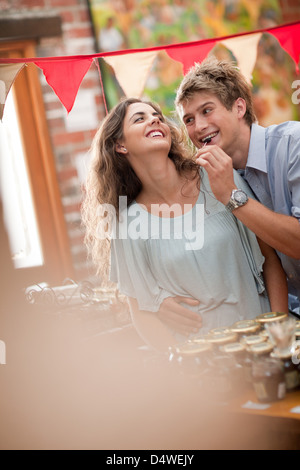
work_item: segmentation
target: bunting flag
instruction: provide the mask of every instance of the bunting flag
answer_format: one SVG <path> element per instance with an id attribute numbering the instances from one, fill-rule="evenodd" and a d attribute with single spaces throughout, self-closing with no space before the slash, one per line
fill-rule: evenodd
<path id="1" fill-rule="evenodd" d="M 141 96 L 151 67 L 159 51 L 163 50 L 173 59 L 183 64 L 183 73 L 186 74 L 190 67 L 196 62 L 201 62 L 215 46 L 220 43 L 232 51 L 242 72 L 250 83 L 252 73 L 256 60 L 258 42 L 263 33 L 268 33 L 276 37 L 282 47 L 292 58 L 295 62 L 297 73 L 299 73 L 300 41 L 300 21 L 287 24 L 234 35 L 183 43 L 148 48 L 105 52 L 82 56 L 27 58 L 0 58 L 0 118 L 2 119 L 5 101 L 10 88 L 17 74 L 25 64 L 31 62 L 41 68 L 48 83 L 52 88 L 69 113 L 72 109 L 79 87 L 93 60 L 102 58 L 113 67 L 117 79 L 124 92 L 128 96 Z"/>
<path id="2" fill-rule="evenodd" d="M 0 120 L 2 121 L 6 99 L 10 89 L 13 83 L 21 69 L 25 66 L 25 63 L 21 63 L 17 64 L 0 64 Z"/>
<path id="3" fill-rule="evenodd" d="M 252 73 L 256 62 L 257 56 L 257 52 L 258 44 L 261 38 L 262 33 L 259 33 L 248 36 L 244 36 L 237 38 L 231 38 L 220 42 L 232 52 L 236 59 L 240 70 L 246 78 L 249 83 L 251 83 L 252 77 Z M 247 51 L 247 54 L 244 52 Z"/>
<path id="4" fill-rule="evenodd" d="M 183 64 L 183 70 L 184 76 L 188 72 L 191 67 L 197 62 L 201 62 L 205 58 L 215 45 L 217 41 L 210 41 L 210 42 L 202 45 L 198 44 L 189 46 L 183 45 L 183 47 L 174 46 L 165 50 L 171 58 Z"/>
<path id="5" fill-rule="evenodd" d="M 43 70 L 44 75 L 48 83 L 52 88 L 66 109 L 68 113 L 71 111 L 80 85 L 84 77 L 91 65 L 93 58 L 86 59 L 74 60 L 71 59 L 62 61 L 58 60 L 53 60 L 48 62 L 36 61 L 34 63 Z"/>
<path id="6" fill-rule="evenodd" d="M 104 57 L 104 59 L 114 70 L 116 77 L 126 96 L 131 97 L 139 98 L 142 96 L 146 81 L 153 63 L 157 56 L 158 52 L 154 51 L 144 52 L 117 56 Z"/>
<path id="7" fill-rule="evenodd" d="M 295 63 L 297 73 L 299 73 L 299 68 L 298 63 L 299 65 L 300 47 L 300 24 L 294 24 L 290 25 L 287 32 L 284 26 L 274 29 L 268 32 L 277 38 L 282 48 L 291 56 Z"/>

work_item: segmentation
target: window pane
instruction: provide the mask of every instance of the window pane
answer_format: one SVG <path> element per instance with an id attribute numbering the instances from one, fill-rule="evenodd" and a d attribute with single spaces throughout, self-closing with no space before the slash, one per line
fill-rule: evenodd
<path id="1" fill-rule="evenodd" d="M 22 145 L 19 128 L 12 91 L 10 91 L 6 101 L 3 120 L 0 124 L 0 189 L 4 215 L 4 219 L 9 239 L 13 261 L 16 268 L 34 267 L 43 265 L 43 257 L 42 252 L 28 176 Z"/>

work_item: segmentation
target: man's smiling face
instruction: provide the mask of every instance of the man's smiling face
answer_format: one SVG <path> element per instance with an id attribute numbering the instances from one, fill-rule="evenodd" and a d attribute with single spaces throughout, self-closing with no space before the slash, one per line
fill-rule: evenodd
<path id="1" fill-rule="evenodd" d="M 217 145 L 230 155 L 234 143 L 239 130 L 240 120 L 240 116 L 238 112 L 237 100 L 234 104 L 232 110 L 228 110 L 214 94 L 203 92 L 199 92 L 194 94 L 190 100 L 182 103 L 182 118 L 187 130 L 190 139 L 197 148 L 201 148 L 206 139 L 211 139 L 208 144 Z"/>

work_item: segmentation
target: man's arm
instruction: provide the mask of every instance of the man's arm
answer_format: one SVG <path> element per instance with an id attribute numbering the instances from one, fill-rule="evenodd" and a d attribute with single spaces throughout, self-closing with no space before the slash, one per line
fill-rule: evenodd
<path id="1" fill-rule="evenodd" d="M 201 317 L 196 313 L 180 304 L 183 302 L 190 305 L 198 305 L 199 301 L 189 298 L 177 296 L 167 298 L 162 302 L 158 312 L 152 312 L 140 310 L 136 299 L 129 297 L 129 304 L 133 323 L 139 333 L 144 340 L 153 347 L 158 350 L 167 350 L 168 346 L 173 346 L 178 343 L 168 327 L 182 334 L 187 335 L 193 332 L 196 333 L 201 327 Z"/>
<path id="2" fill-rule="evenodd" d="M 259 202 L 249 198 L 248 203 L 234 210 L 233 214 L 262 240 L 275 249 L 295 259 L 300 259 L 300 223 L 296 217 L 275 213 Z M 232 160 L 220 147 L 212 145 L 199 150 L 197 154 L 196 162 L 203 167 L 207 171 L 212 191 L 217 199 L 225 205 L 229 202 L 232 190 L 237 188 L 234 181 L 233 172 Z"/>
<path id="3" fill-rule="evenodd" d="M 294 217 L 276 213 L 270 210 L 260 203 L 250 198 L 246 205 L 234 210 L 234 215 L 268 245 L 292 258 L 300 259 L 300 222 Z"/>
<path id="4" fill-rule="evenodd" d="M 258 240 L 263 256 L 265 257 L 265 261 L 263 267 L 263 275 L 270 303 L 271 311 L 289 313 L 288 302 L 288 288 L 287 283 L 286 276 L 281 264 L 280 260 L 277 255 L 274 249 L 258 238 Z"/>

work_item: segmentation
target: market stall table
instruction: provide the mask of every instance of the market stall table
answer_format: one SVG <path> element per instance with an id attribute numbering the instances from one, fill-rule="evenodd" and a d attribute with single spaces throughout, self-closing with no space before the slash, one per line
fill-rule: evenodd
<path id="1" fill-rule="evenodd" d="M 254 390 L 249 389 L 233 399 L 228 403 L 228 411 L 235 414 L 245 417 L 245 422 L 252 425 L 259 424 L 264 427 L 268 434 L 262 442 L 256 442 L 260 448 L 266 448 L 266 444 L 278 449 L 285 450 L 300 450 L 300 390 L 287 393 L 284 399 L 267 404 L 262 404 L 257 399 Z"/>

